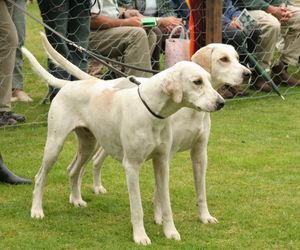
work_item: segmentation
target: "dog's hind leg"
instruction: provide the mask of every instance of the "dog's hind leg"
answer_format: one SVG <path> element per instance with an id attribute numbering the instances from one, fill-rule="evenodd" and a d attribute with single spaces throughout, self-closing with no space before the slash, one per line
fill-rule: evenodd
<path id="1" fill-rule="evenodd" d="M 67 126 L 60 126 L 58 130 L 52 123 L 52 127 L 49 124 L 48 135 L 44 151 L 44 155 L 41 167 L 35 178 L 35 187 L 34 187 L 32 204 L 31 213 L 31 218 L 42 219 L 44 216 L 42 205 L 43 191 L 47 175 L 57 159 L 58 156 L 63 147 L 64 142 L 67 136 L 71 130 L 71 128 Z"/>
<path id="2" fill-rule="evenodd" d="M 213 223 L 218 223 L 218 220 L 214 217 L 210 215 L 207 204 L 206 193 L 206 181 L 207 159 L 207 148 L 208 138 L 209 134 L 207 134 L 202 137 L 199 141 L 194 144 L 192 148 L 190 153 L 192 161 L 195 186 L 197 197 L 197 204 L 199 208 L 199 215 L 200 219 L 204 224 Z"/>
<path id="3" fill-rule="evenodd" d="M 165 236 L 170 239 L 180 240 L 180 235 L 177 230 L 174 223 L 173 218 L 170 201 L 169 190 L 169 163 L 167 157 L 159 154 L 153 157 L 153 163 L 156 185 L 155 196 L 156 200 L 158 197 L 161 210 L 163 227 Z"/>
<path id="4" fill-rule="evenodd" d="M 81 127 L 75 129 L 76 137 L 77 135 L 78 147 L 77 152 L 71 164 L 69 165 L 68 170 L 69 176 L 70 178 L 71 192 L 69 200 L 71 204 L 72 204 L 76 207 L 86 207 L 86 202 L 82 199 L 81 194 L 81 185 L 84 172 L 84 165 L 90 158 L 93 154 L 95 149 L 96 140 L 93 134 L 86 128 Z"/>
<path id="5" fill-rule="evenodd" d="M 100 146 L 93 157 L 93 169 L 94 193 L 97 194 L 101 193 L 105 193 L 107 192 L 103 185 L 102 184 L 101 171 L 103 164 L 104 161 L 107 156 L 105 150 L 101 147 Z"/>

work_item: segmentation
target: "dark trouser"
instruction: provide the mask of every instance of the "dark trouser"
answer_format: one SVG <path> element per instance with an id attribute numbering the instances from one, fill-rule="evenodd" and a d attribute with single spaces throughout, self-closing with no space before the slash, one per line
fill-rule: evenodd
<path id="1" fill-rule="evenodd" d="M 248 62 L 247 58 L 247 54 L 245 53 L 245 49 L 250 53 L 254 53 L 257 45 L 259 44 L 260 40 L 260 31 L 259 29 L 255 29 L 249 36 L 247 36 L 240 30 L 228 27 L 226 27 L 223 31 L 222 36 L 223 34 L 223 43 L 229 44 L 235 47 L 235 49 L 239 52 L 240 56 L 240 60 L 245 66 Z"/>
<path id="2" fill-rule="evenodd" d="M 163 50 L 164 52 L 164 48 L 162 44 L 162 40 L 163 36 L 162 32 L 158 27 L 154 27 L 153 29 L 152 27 L 152 31 L 156 34 L 157 38 L 156 44 L 153 51 L 151 58 L 151 63 L 153 71 L 154 70 L 160 71 L 160 55 Z"/>
<path id="3" fill-rule="evenodd" d="M 78 45 L 84 48 L 88 48 L 88 40 L 90 29 L 90 0 L 38 0 L 38 3 L 43 21 L 52 28 L 63 36 L 69 39 Z M 49 30 L 46 29 L 46 35 L 51 45 L 61 54 L 71 62 L 83 70 L 87 72 L 87 58 L 85 54 L 77 49 L 73 46 L 68 44 L 61 38 Z M 75 80 L 75 78 L 65 71 L 57 67 L 48 59 L 48 69 L 51 74 L 60 79 Z M 50 100 L 54 98 L 58 91 L 58 90 L 51 87 L 49 88 Z"/>

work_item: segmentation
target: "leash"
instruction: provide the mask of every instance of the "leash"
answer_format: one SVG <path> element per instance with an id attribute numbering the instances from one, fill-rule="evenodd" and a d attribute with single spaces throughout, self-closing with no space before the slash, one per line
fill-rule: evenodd
<path id="1" fill-rule="evenodd" d="M 84 52 L 91 57 L 102 63 L 105 66 L 110 69 L 117 74 L 122 77 L 127 77 L 128 75 L 118 69 L 114 67 L 108 63 L 107 62 L 113 63 L 118 65 L 137 70 L 145 72 L 154 73 L 154 74 L 160 72 L 155 70 L 150 70 L 134 66 L 129 65 L 103 56 L 95 53 L 84 48 L 78 45 L 58 32 L 42 21 L 37 18 L 12 0 L 5 0 L 10 3 L 26 14 L 28 16 L 41 25 L 45 28 L 49 30 L 65 41 L 70 45 L 82 52 Z"/>
<path id="2" fill-rule="evenodd" d="M 157 114 L 153 111 L 151 109 L 142 97 L 140 93 L 140 89 L 139 87 L 141 84 L 141 82 L 140 82 L 135 78 L 131 76 L 131 77 L 128 78 L 130 81 L 138 86 L 137 90 L 139 97 L 144 105 L 151 114 L 155 117 L 159 119 L 165 119 L 165 118 Z"/>

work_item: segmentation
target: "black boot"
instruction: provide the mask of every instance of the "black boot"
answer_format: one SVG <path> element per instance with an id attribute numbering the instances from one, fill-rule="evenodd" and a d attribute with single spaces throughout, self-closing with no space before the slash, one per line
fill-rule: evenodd
<path id="1" fill-rule="evenodd" d="M 0 182 L 2 182 L 10 184 L 31 184 L 32 182 L 31 180 L 22 178 L 17 176 L 8 169 L 5 165 L 2 158 L 2 156 L 0 153 Z"/>

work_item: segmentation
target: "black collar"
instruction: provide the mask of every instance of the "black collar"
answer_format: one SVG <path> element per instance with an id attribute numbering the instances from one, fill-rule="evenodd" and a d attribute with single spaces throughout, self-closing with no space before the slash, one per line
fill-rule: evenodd
<path id="1" fill-rule="evenodd" d="M 132 82 L 136 84 L 138 86 L 137 91 L 140 98 L 142 102 L 149 112 L 154 116 L 159 119 L 165 119 L 165 118 L 153 112 L 141 96 L 139 86 L 141 84 L 140 82 L 135 79 L 137 78 L 131 77 L 127 78 Z"/>

